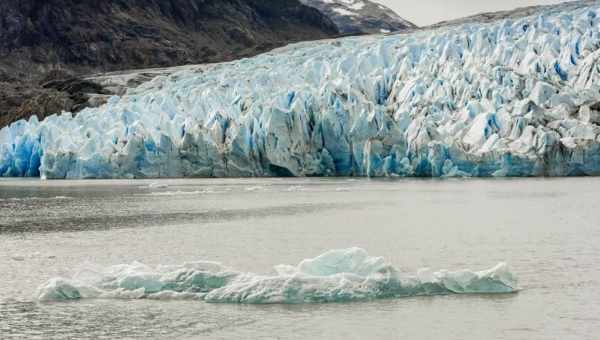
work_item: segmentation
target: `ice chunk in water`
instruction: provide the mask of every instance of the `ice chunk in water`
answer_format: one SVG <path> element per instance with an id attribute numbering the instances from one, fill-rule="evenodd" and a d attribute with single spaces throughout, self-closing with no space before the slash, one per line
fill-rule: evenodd
<path id="1" fill-rule="evenodd" d="M 489 270 L 477 272 L 466 270 L 454 272 L 421 270 L 414 276 L 402 274 L 382 258 L 369 256 L 365 250 L 358 248 L 349 249 L 329 251 L 315 258 L 301 261 L 297 266 L 281 265 L 275 267 L 275 275 L 260 275 L 232 270 L 214 262 L 200 262 L 175 266 L 162 266 L 152 268 L 139 263 L 115 266 L 99 271 L 88 270 L 80 272 L 71 279 L 55 278 L 40 286 L 37 297 L 42 301 L 56 301 L 89 298 L 110 298 L 131 299 L 146 298 L 159 299 L 197 299 L 215 303 L 250 303 L 255 304 L 278 303 L 313 303 L 355 301 L 425 295 L 512 293 L 517 292 L 517 280 L 504 263 Z"/>

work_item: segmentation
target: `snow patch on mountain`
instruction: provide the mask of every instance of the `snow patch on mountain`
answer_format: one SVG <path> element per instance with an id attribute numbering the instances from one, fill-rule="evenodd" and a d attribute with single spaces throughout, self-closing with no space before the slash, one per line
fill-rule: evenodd
<path id="1" fill-rule="evenodd" d="M 300 0 L 307 5 L 316 8 L 329 17 L 338 27 L 341 32 L 345 34 L 378 33 L 385 32 L 400 31 L 409 28 L 414 28 L 417 26 L 402 18 L 392 10 L 382 4 L 366 0 Z"/>

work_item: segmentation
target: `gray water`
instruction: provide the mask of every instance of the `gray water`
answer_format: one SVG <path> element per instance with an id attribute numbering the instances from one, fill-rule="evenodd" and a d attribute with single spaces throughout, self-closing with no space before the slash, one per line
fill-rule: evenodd
<path id="1" fill-rule="evenodd" d="M 258 179 L 246 180 L 164 180 L 165 188 L 148 188 L 153 181 L 109 181 L 43 182 L 32 180 L 0 180 L 0 339 L 165 339 L 229 338 L 337 339 L 597 339 L 600 333 L 600 209 L 598 202 L 600 178 L 569 179 L 449 180 Z M 294 264 L 332 249 L 362 247 L 410 274 L 423 267 L 435 269 L 487 269 L 504 260 L 521 281 L 519 294 L 423 297 L 338 304 L 273 305 L 268 306 L 212 304 L 199 301 L 87 300 L 65 303 L 38 303 L 34 295 L 38 286 L 54 276 L 70 277 L 76 270 L 90 265 L 107 266 L 138 261 L 151 265 L 176 264 L 199 260 L 217 261 L 242 271 L 269 273 L 276 264 Z"/>

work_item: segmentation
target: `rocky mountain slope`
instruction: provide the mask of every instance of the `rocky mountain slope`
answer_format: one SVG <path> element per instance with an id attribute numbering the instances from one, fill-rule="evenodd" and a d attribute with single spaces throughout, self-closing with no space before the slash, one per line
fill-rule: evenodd
<path id="1" fill-rule="evenodd" d="M 367 0 L 300 0 L 305 4 L 318 9 L 327 16 L 332 19 L 342 33 L 347 34 L 381 33 L 394 32 L 416 27 L 415 25 L 399 16 L 392 10 L 382 4 Z"/>
<path id="2" fill-rule="evenodd" d="M 600 4 L 596 0 L 532 9 L 527 16 L 500 15 L 499 20 L 467 23 L 413 31 L 405 34 L 361 36 L 293 44 L 249 59 L 220 64 L 189 66 L 165 72 L 120 96 L 111 97 L 106 106 L 85 109 L 77 115 L 54 115 L 40 122 L 33 118 L 0 130 L 0 176 L 41 176 L 45 178 L 123 178 L 261 176 L 414 176 L 422 177 L 555 176 L 600 175 Z M 107 83 L 137 82 L 127 74 L 116 74 Z"/>
<path id="3" fill-rule="evenodd" d="M 225 61 L 254 55 L 295 41 L 319 39 L 339 35 L 338 30 L 331 20 L 314 8 L 302 4 L 296 0 L 113 0 L 107 1 L 85 0 L 2 0 L 0 4 L 0 127 L 18 119 L 36 114 L 40 117 L 63 110 L 78 111 L 88 100 L 86 93 L 103 93 L 103 89 L 92 82 L 70 78 L 75 75 L 118 70 Z"/>

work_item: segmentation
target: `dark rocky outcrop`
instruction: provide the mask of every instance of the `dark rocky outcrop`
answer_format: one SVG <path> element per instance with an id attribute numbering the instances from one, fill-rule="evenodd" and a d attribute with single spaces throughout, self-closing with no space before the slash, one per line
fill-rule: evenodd
<path id="1" fill-rule="evenodd" d="M 254 55 L 292 42 L 337 36 L 339 32 L 334 23 L 316 9 L 306 6 L 295 0 L 31 0 L 1 0 L 0 5 L 0 127 L 16 120 L 36 114 L 40 117 L 63 110 L 76 111 L 82 108 L 89 99 L 87 93 L 106 93 L 99 85 L 77 78 L 81 75 L 109 71 L 225 61 Z"/>

